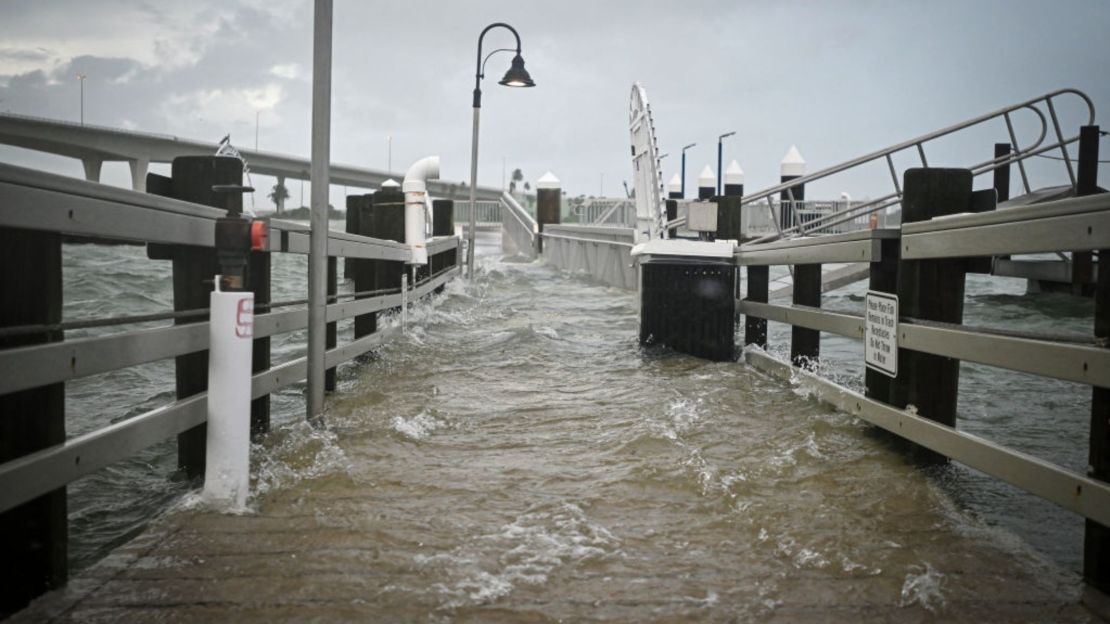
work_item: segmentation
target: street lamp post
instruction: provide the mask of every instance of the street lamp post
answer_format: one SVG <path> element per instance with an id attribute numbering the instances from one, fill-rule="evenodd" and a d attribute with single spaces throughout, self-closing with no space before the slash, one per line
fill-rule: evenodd
<path id="1" fill-rule="evenodd" d="M 686 178 L 685 174 L 686 166 L 686 151 L 690 148 L 694 147 L 697 143 L 691 143 L 681 148 L 681 193 L 683 198 L 685 198 L 685 184 Z"/>
<path id="2" fill-rule="evenodd" d="M 80 124 L 84 126 L 84 83 L 87 76 L 82 73 L 76 74 L 80 84 Z"/>
<path id="3" fill-rule="evenodd" d="M 722 164 L 723 146 L 722 148 L 723 139 L 731 136 L 735 134 L 735 130 L 727 133 L 723 134 L 718 137 L 718 147 L 717 178 L 716 193 L 719 197 L 721 194 L 721 187 L 723 176 Z"/>
<path id="4" fill-rule="evenodd" d="M 513 27 L 504 23 L 493 23 L 484 28 L 479 37 L 477 55 L 475 87 L 473 93 L 473 121 L 470 186 L 469 191 L 469 217 L 467 267 L 468 278 L 473 279 L 474 271 L 476 216 L 476 195 L 479 123 L 481 100 L 480 84 L 484 74 L 484 63 L 490 56 L 501 51 L 513 51 L 509 48 L 495 50 L 483 59 L 482 52 L 482 42 L 487 32 L 496 27 L 506 28 L 513 33 L 516 42 L 515 55 L 508 70 L 499 84 L 512 87 L 532 87 L 536 85 L 524 67 L 524 61 L 521 55 L 521 46 L 519 34 Z"/>

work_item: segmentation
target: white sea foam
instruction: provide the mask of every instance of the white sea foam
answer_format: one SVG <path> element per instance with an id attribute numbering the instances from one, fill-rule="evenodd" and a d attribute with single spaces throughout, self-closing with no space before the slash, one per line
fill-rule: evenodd
<path id="1" fill-rule="evenodd" d="M 291 424 L 276 431 L 260 444 L 252 444 L 252 496 L 261 495 L 273 490 L 289 486 L 300 481 L 347 470 L 349 462 L 334 432 L 324 427 L 315 426 L 302 420 Z"/>
<path id="2" fill-rule="evenodd" d="M 416 415 L 407 419 L 401 416 L 395 416 L 391 421 L 391 426 L 393 430 L 412 440 L 422 440 L 427 438 L 430 434 L 444 424 L 425 411 L 423 411 Z"/>
<path id="3" fill-rule="evenodd" d="M 439 592 L 453 597 L 448 606 L 487 603 L 508 594 L 518 585 L 543 585 L 556 568 L 566 565 L 572 566 L 619 553 L 619 540 L 604 527 L 591 521 L 580 507 L 570 502 L 554 506 L 546 506 L 517 516 L 513 522 L 450 553 L 415 557 L 416 562 L 421 565 L 432 563 L 459 579 L 450 584 L 439 584 Z M 499 552 L 494 566 L 478 564 L 492 552 Z"/>
<path id="4" fill-rule="evenodd" d="M 906 577 L 902 587 L 900 606 L 907 607 L 918 604 L 929 611 L 935 613 L 945 605 L 945 599 L 942 591 L 946 576 L 933 568 L 927 561 L 923 566 L 913 566 L 912 571 Z"/>

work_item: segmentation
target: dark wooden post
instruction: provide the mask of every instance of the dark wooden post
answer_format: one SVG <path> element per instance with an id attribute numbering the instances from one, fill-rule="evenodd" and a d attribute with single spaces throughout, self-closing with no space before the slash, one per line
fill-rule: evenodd
<path id="1" fill-rule="evenodd" d="M 966 259 L 901 260 L 898 267 L 897 288 L 901 318 L 956 323 L 962 323 L 964 297 Z M 891 404 L 901 408 L 913 404 L 921 416 L 949 426 L 955 427 L 959 377 L 959 360 L 899 348 L 898 377 L 892 385 Z M 915 168 L 904 172 L 902 223 L 918 222 L 945 215 L 970 211 L 972 200 L 972 174 L 967 169 Z M 921 458 L 930 461 L 947 461 L 944 457 L 921 448 Z"/>
<path id="2" fill-rule="evenodd" d="M 373 195 L 373 216 L 372 237 L 404 243 L 405 235 L 405 214 L 404 196 L 399 186 L 384 186 Z M 402 261 L 375 261 L 375 284 L 377 289 L 400 289 L 402 274 L 406 267 Z"/>
<path id="3" fill-rule="evenodd" d="M 1089 476 L 1100 481 L 1110 481 L 1110 389 L 1093 386 L 1089 443 Z M 1086 520 L 1084 547 L 1084 578 L 1087 583 L 1106 594 L 1110 594 L 1110 528 L 1091 520 Z M 1110 249 L 1098 250 L 1097 282 L 1094 294 L 1095 306 L 1094 330 L 1096 341 L 1110 348 Z M 1086 195 L 1103 192 L 1097 183 L 1099 144 L 1099 126 L 1085 126 L 1081 129 L 1077 178 L 1079 194 Z"/>
<path id="4" fill-rule="evenodd" d="M 359 217 L 359 213 L 357 209 L 352 209 L 352 197 L 358 197 L 349 195 L 346 198 L 345 226 L 345 232 L 353 234 L 358 234 L 360 230 L 358 221 Z M 343 265 L 343 276 L 345 280 L 354 280 L 355 265 L 356 259 L 352 258 L 344 258 Z"/>
<path id="5" fill-rule="evenodd" d="M 802 264 L 794 266 L 793 285 L 793 304 L 819 308 L 821 303 L 822 264 Z M 791 361 L 795 366 L 812 369 L 816 367 L 819 356 L 820 346 L 820 331 L 793 325 L 791 329 Z"/>
<path id="6" fill-rule="evenodd" d="M 66 487 L 60 487 L 0 514 L 0 619 L 25 607 L 31 599 L 66 582 L 68 547 Z M 62 319 L 62 239 L 61 234 L 0 227 L 0 292 L 0 326 L 58 324 Z M 0 464 L 65 441 L 65 390 L 62 382 L 0 396 Z M 0 350 L 63 340 L 61 330 L 0 338 Z"/>
<path id="7" fill-rule="evenodd" d="M 1086 196 L 1100 192 L 1097 182 L 1099 143 L 1100 131 L 1097 125 L 1081 126 L 1076 177 L 1076 196 Z M 1091 296 L 1095 289 L 1095 278 L 1092 252 L 1077 252 L 1072 252 L 1072 293 L 1079 295 Z"/>
<path id="8" fill-rule="evenodd" d="M 668 184 L 668 196 L 665 202 L 665 215 L 668 222 L 673 221 L 678 217 L 678 200 L 683 199 L 682 181 L 679 175 L 675 174 Z M 667 231 L 667 239 L 673 239 L 677 237 L 678 228 L 669 228 Z"/>
<path id="9" fill-rule="evenodd" d="M 189 202 L 221 208 L 228 207 L 228 201 L 241 203 L 242 197 L 236 194 L 233 198 L 212 192 L 213 185 L 238 185 L 242 183 L 242 161 L 235 158 L 208 156 L 187 156 L 173 159 L 170 180 L 152 174 L 148 176 L 148 191 Z M 174 311 L 208 308 L 214 277 L 219 271 L 215 249 L 195 246 L 150 244 L 148 248 L 148 256 L 153 259 L 171 259 L 173 264 Z M 175 382 L 177 399 L 182 399 L 207 390 L 208 354 L 207 350 L 175 357 Z M 206 424 L 201 424 L 178 435 L 178 466 L 191 479 L 203 476 L 206 458 Z M 203 321 L 205 317 L 194 317 L 186 319 L 175 319 L 175 325 Z"/>
<path id="10" fill-rule="evenodd" d="M 762 303 L 767 303 L 769 299 L 769 266 L 747 266 L 747 273 L 748 284 L 746 301 Z M 747 314 L 745 318 L 745 345 L 755 345 L 767 349 L 767 320 Z"/>
<path id="11" fill-rule="evenodd" d="M 559 224 L 561 220 L 561 182 L 550 172 L 548 172 L 536 182 L 537 196 L 537 209 L 536 213 L 539 232 L 543 232 L 546 224 Z M 537 241 L 537 253 L 543 253 L 543 241 L 542 236 Z"/>
<path id="12" fill-rule="evenodd" d="M 900 238 L 885 238 L 880 240 L 880 247 L 881 257 L 879 262 L 870 263 L 869 289 L 874 291 L 897 294 L 897 280 L 901 243 Z M 865 368 L 865 396 L 886 403 L 890 403 L 891 386 L 893 382 L 893 378 L 869 368 Z"/>
<path id="13" fill-rule="evenodd" d="M 1010 200 L 1011 171 L 1011 164 L 1006 164 L 993 170 L 993 187 L 996 192 L 997 200 L 999 203 Z M 995 159 L 1007 157 L 1011 154 L 1012 148 L 1009 143 L 994 143 L 994 155 Z"/>
<path id="14" fill-rule="evenodd" d="M 326 288 L 328 305 L 335 303 L 338 289 L 338 264 L 336 256 L 328 256 L 327 261 L 327 281 Z M 337 322 L 333 321 L 326 323 L 325 340 L 327 350 L 337 347 Z M 325 370 L 325 391 L 334 391 L 336 387 L 336 368 L 332 367 Z"/>
<path id="15" fill-rule="evenodd" d="M 437 237 L 454 235 L 454 200 L 433 200 L 433 212 L 432 235 Z M 453 248 L 430 257 L 432 276 L 448 268 L 456 265 L 457 250 Z M 441 293 L 445 286 L 440 286 L 436 291 Z"/>
<path id="16" fill-rule="evenodd" d="M 271 257 L 269 252 L 251 252 L 248 270 L 248 286 L 255 296 L 255 309 L 257 314 L 268 314 L 272 312 L 265 306 L 272 302 L 271 285 Z M 251 433 L 252 437 L 267 433 L 270 428 L 270 395 L 267 394 L 253 400 L 251 404 Z M 252 372 L 256 373 L 268 370 L 271 365 L 271 340 L 268 336 L 254 339 L 252 346 Z"/>
<path id="17" fill-rule="evenodd" d="M 373 210 L 372 195 L 367 194 L 359 196 L 347 196 L 347 207 L 348 213 L 357 213 L 355 221 L 358 229 L 354 233 L 364 236 L 372 236 L 373 224 Z M 355 259 L 352 261 L 354 286 L 354 292 L 367 292 L 375 289 L 376 261 L 367 259 Z M 370 313 L 357 315 L 354 320 L 354 339 L 358 339 L 376 332 L 376 313 Z M 362 299 L 368 297 L 364 295 L 355 298 Z"/>

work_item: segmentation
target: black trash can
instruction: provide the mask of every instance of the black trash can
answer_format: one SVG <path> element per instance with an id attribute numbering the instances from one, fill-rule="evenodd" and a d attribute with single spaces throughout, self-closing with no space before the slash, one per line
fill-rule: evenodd
<path id="1" fill-rule="evenodd" d="M 664 345 L 679 352 L 715 361 L 734 361 L 736 352 L 734 341 L 736 267 L 730 259 L 669 256 L 651 256 L 641 260 L 641 289 L 640 342 L 645 345 L 654 344 Z"/>

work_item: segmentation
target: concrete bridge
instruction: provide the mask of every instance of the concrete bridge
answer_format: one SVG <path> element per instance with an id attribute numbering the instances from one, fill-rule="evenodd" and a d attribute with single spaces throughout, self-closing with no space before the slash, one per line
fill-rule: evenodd
<path id="1" fill-rule="evenodd" d="M 146 177 L 150 163 L 169 163 L 178 156 L 209 156 L 216 153 L 218 143 L 173 136 L 0 112 L 0 143 L 73 158 L 81 160 L 87 181 L 99 181 L 103 162 L 122 161 L 130 165 L 133 190 L 146 191 Z M 276 177 L 281 185 L 288 179 L 310 180 L 310 162 L 306 159 L 288 155 L 237 147 L 249 165 L 251 172 Z M 405 172 L 392 172 L 332 163 L 330 171 L 330 184 L 375 190 L 387 179 L 400 180 Z M 438 197 L 464 200 L 468 195 L 465 184 L 447 181 L 429 181 L 429 191 Z M 476 193 L 478 199 L 495 200 L 500 199 L 501 189 L 478 187 Z"/>

